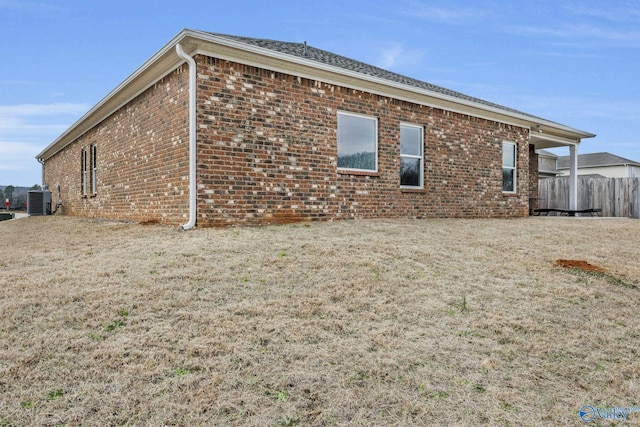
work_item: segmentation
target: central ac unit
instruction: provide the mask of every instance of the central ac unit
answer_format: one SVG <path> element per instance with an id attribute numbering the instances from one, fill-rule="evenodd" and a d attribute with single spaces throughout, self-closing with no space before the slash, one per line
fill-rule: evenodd
<path id="1" fill-rule="evenodd" d="M 51 192 L 46 190 L 42 191 L 38 190 L 32 190 L 28 191 L 27 204 L 27 212 L 29 216 L 47 215 L 51 214 Z"/>

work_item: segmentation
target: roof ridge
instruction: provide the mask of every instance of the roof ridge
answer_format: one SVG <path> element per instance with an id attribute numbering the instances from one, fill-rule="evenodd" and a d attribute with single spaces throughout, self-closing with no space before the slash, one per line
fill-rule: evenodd
<path id="1" fill-rule="evenodd" d="M 629 159 L 609 152 L 599 152 L 595 153 L 590 153 L 578 154 L 578 158 L 579 166 L 584 167 L 607 166 L 611 166 L 625 164 L 629 164 L 640 165 L 640 162 Z M 558 168 L 563 168 L 567 167 L 570 156 L 568 155 L 558 156 Z"/>

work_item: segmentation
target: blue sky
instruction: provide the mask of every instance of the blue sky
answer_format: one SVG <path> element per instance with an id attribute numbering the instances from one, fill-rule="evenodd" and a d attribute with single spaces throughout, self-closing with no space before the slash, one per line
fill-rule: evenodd
<path id="1" fill-rule="evenodd" d="M 604 1 L 393 0 L 343 1 L 282 0 L 184 1 L 111 0 L 0 0 L 0 185 L 30 186 L 41 182 L 41 170 L 35 156 L 184 28 L 296 42 L 306 41 L 311 45 L 583 130 L 598 134 L 582 143 L 580 153 L 607 151 L 640 162 L 640 1 Z"/>

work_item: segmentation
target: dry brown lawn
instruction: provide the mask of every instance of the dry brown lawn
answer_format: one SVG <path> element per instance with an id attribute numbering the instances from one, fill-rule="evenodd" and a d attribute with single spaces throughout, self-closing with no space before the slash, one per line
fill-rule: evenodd
<path id="1" fill-rule="evenodd" d="M 0 425 L 251 425 L 256 426 L 581 425 L 577 410 L 584 405 L 640 407 L 640 245 L 640 221 L 626 219 L 532 218 L 513 220 L 362 220 L 248 228 L 202 229 L 186 232 L 171 227 L 65 217 L 37 217 L 0 222 Z M 559 259 L 582 260 L 604 269 L 605 273 L 565 269 L 554 264 Z M 640 413 L 629 415 L 625 425 L 640 425 Z"/>

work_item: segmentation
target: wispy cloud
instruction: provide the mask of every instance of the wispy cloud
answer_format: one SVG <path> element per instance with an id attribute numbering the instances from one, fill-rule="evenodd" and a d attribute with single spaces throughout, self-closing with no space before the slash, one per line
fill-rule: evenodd
<path id="1" fill-rule="evenodd" d="M 379 52 L 379 58 L 376 65 L 386 69 L 392 70 L 410 66 L 419 63 L 422 59 L 423 51 L 407 49 L 400 43 L 393 44 L 390 44 L 382 48 Z"/>
<path id="2" fill-rule="evenodd" d="M 518 3 L 503 5 L 487 0 L 462 5 L 454 2 L 440 2 L 416 0 L 408 0 L 400 5 L 400 14 L 436 24 L 453 25 L 487 25 L 487 31 L 520 36 L 539 40 L 544 43 L 555 45 L 574 46 L 586 48 L 593 47 L 640 47 L 640 5 L 635 1 L 627 1 L 613 2 L 605 7 L 588 2 L 571 2 L 555 6 L 551 15 L 551 6 L 545 15 L 540 10 L 547 10 L 546 6 L 535 3 L 525 5 Z"/>
<path id="3" fill-rule="evenodd" d="M 545 51 L 539 53 L 544 56 L 561 58 L 566 59 L 596 59 L 601 57 L 601 54 L 589 53 L 567 52 L 555 52 Z"/>
<path id="4" fill-rule="evenodd" d="M 533 15 L 531 20 L 511 22 L 503 21 L 496 26 L 497 30 L 511 34 L 536 39 L 547 44 L 588 48 L 607 47 L 640 48 L 640 5 L 635 1 L 621 1 L 607 3 L 605 7 L 602 3 L 585 1 L 577 2 L 560 2 L 554 9 L 553 15 L 537 15 L 535 9 L 530 10 Z"/>
<path id="5" fill-rule="evenodd" d="M 566 5 L 565 9 L 571 14 L 604 20 L 616 23 L 627 23 L 640 20 L 640 8 L 636 1 L 630 2 L 617 1 L 607 3 L 606 7 L 593 7 L 593 5 L 585 4 L 581 2 L 573 4 Z"/>
<path id="6" fill-rule="evenodd" d="M 5 156 L 15 156 L 28 155 L 32 160 L 38 152 L 43 148 L 36 144 L 27 142 L 20 142 L 0 141 L 0 152 Z"/>
<path id="7" fill-rule="evenodd" d="M 0 141 L 0 185 L 7 185 L 29 186 L 40 182 L 41 168 L 35 159 L 35 157 L 42 147 L 37 144 L 28 142 Z"/>
<path id="8" fill-rule="evenodd" d="M 69 124 L 52 123 L 46 124 L 29 124 L 29 122 L 12 120 L 0 119 L 0 140 L 9 138 L 20 139 L 26 139 L 30 137 L 41 136 L 52 136 L 61 134 L 64 130 L 68 128 Z"/>
<path id="9" fill-rule="evenodd" d="M 54 103 L 50 104 L 30 104 L 8 105 L 0 105 L 0 114 L 4 116 L 16 117 L 25 116 L 61 115 L 74 115 L 86 112 L 88 108 L 88 104 L 70 103 Z"/>
<path id="10" fill-rule="evenodd" d="M 381 56 L 380 67 L 390 69 L 396 65 L 398 58 L 402 53 L 402 48 L 399 44 L 392 47 L 383 51 Z"/>
<path id="11" fill-rule="evenodd" d="M 419 1 L 412 0 L 408 3 L 404 14 L 416 17 L 426 21 L 453 24 L 465 24 L 485 19 L 487 15 L 487 9 L 479 6 L 475 7 L 463 6 L 459 6 L 448 2 L 445 7 Z"/>
<path id="12" fill-rule="evenodd" d="M 629 129 L 635 128 L 635 124 L 640 121 L 640 104 L 631 101 L 607 100 L 595 95 L 569 96 L 560 96 L 549 94 L 522 94 L 510 101 L 512 106 L 527 111 L 547 117 L 552 120 L 565 121 L 570 122 L 576 120 L 589 122 L 595 119 L 604 119 L 608 122 L 615 123 L 626 123 Z"/>
<path id="13" fill-rule="evenodd" d="M 34 104 L 0 105 L 0 184 L 32 185 L 40 180 L 40 166 L 35 159 L 36 155 L 81 115 L 88 110 L 89 105 L 78 103 L 52 103 L 50 104 Z M 16 181 L 17 177 L 23 181 Z"/>
<path id="14" fill-rule="evenodd" d="M 59 11 L 64 9 L 56 4 L 41 2 L 26 1 L 6 0 L 0 0 L 0 9 L 16 10 L 23 12 L 46 12 Z"/>
<path id="15" fill-rule="evenodd" d="M 64 103 L 54 103 L 52 104 L 31 104 L 9 105 L 0 105 L 0 141 L 17 140 L 28 140 L 34 136 L 45 136 L 54 137 L 62 132 L 76 119 L 83 113 L 88 110 L 88 105 L 84 104 Z"/>
<path id="16" fill-rule="evenodd" d="M 465 80 L 442 79 L 437 81 L 437 84 L 444 87 L 453 89 L 471 96 L 483 99 L 487 101 L 492 101 L 491 97 L 498 93 L 514 93 L 514 88 L 510 86 L 501 84 L 493 84 L 477 83 Z"/>
<path id="17" fill-rule="evenodd" d="M 552 42 L 556 43 L 561 42 L 567 43 L 572 42 L 583 44 L 589 43 L 590 44 L 623 46 L 636 47 L 640 46 L 640 31 L 636 30 L 626 30 L 614 28 L 598 27 L 593 24 L 585 23 L 583 24 L 550 24 L 546 26 L 503 26 L 502 28 L 505 32 L 516 35 L 528 37 L 545 38 L 547 42 Z"/>

